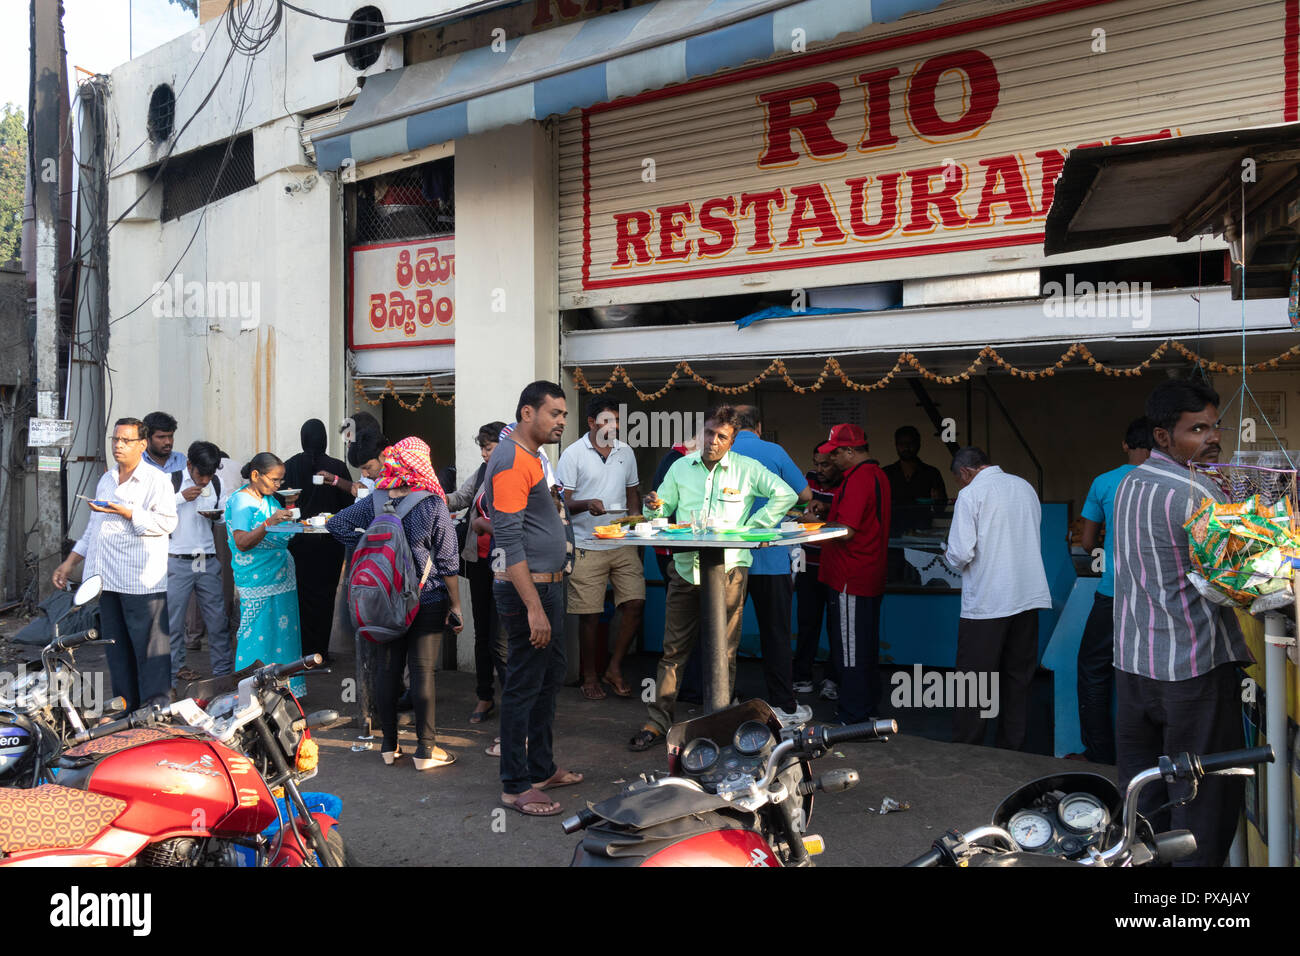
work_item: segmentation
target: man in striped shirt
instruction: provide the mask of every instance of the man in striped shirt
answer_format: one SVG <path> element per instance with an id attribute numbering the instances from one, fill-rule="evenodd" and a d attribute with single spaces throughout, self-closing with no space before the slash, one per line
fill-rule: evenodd
<path id="1" fill-rule="evenodd" d="M 1243 747 L 1237 662 L 1251 661 L 1233 610 L 1206 601 L 1189 581 L 1189 543 L 1183 524 L 1205 496 L 1224 502 L 1223 492 L 1188 469 L 1191 462 L 1216 462 L 1220 456 L 1219 396 L 1202 381 L 1170 380 L 1159 384 L 1145 403 L 1156 447 L 1146 462 L 1129 473 L 1118 486 L 1114 507 L 1114 662 L 1118 703 L 1116 729 L 1117 766 L 1122 790 L 1134 775 L 1157 764 L 1160 756 L 1184 752 L 1207 754 Z M 1155 831 L 1189 828 L 1197 839 L 1197 853 L 1179 865 L 1223 865 L 1242 809 L 1243 787 L 1240 778 L 1210 777 L 1200 783 L 1198 797 L 1186 806 L 1154 816 Z M 1147 815 L 1176 795 L 1156 783 L 1145 790 L 1140 810 Z"/>

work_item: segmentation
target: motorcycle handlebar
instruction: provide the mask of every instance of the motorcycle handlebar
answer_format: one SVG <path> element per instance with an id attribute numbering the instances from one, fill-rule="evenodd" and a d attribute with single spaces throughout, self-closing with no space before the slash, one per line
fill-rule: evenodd
<path id="1" fill-rule="evenodd" d="M 878 719 L 833 729 L 829 729 L 824 732 L 824 741 L 827 747 L 840 742 L 865 739 L 878 739 L 897 734 L 898 730 L 897 722 L 892 719 Z"/>
<path id="2" fill-rule="evenodd" d="M 138 710 L 120 719 L 95 726 L 74 736 L 74 741 L 83 742 L 107 736 L 125 730 L 147 726 L 156 722 L 155 710 L 151 707 L 146 707 Z"/>
<path id="3" fill-rule="evenodd" d="M 1275 756 L 1271 745 L 1201 756 L 1198 758 L 1202 775 L 1228 769 L 1250 767 L 1258 764 L 1274 762 Z"/>
<path id="4" fill-rule="evenodd" d="M 96 629 L 92 628 L 83 631 L 74 633 L 65 637 L 60 638 L 54 642 L 54 648 L 58 650 L 70 650 L 87 643 L 93 642 L 99 639 L 101 633 Z"/>
<path id="5" fill-rule="evenodd" d="M 565 819 L 561 823 L 564 834 L 572 834 L 586 828 L 601 818 L 588 808 L 582 808 L 574 815 Z"/>
<path id="6" fill-rule="evenodd" d="M 941 852 L 936 848 L 931 850 L 919 857 L 905 864 L 904 867 L 935 867 L 942 861 L 943 857 Z"/>
<path id="7" fill-rule="evenodd" d="M 311 654 L 292 662 L 280 665 L 275 665 L 270 669 L 273 677 L 281 680 L 295 675 L 301 672 L 313 669 L 320 666 L 323 662 L 323 656 L 319 654 Z"/>

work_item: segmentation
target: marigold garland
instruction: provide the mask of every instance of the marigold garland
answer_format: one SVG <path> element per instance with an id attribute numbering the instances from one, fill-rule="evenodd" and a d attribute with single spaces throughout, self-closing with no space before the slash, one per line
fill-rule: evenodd
<path id="1" fill-rule="evenodd" d="M 1118 368 L 1107 366 L 1098 360 L 1084 343 L 1074 343 L 1053 363 L 1037 370 L 1026 370 L 1013 365 L 1001 356 L 993 346 L 985 346 L 963 372 L 952 375 L 938 375 L 923 365 L 913 352 L 902 352 L 890 370 L 872 383 L 855 382 L 844 371 L 836 357 L 828 357 L 816 379 L 810 385 L 799 385 L 791 377 L 782 358 L 775 358 L 757 375 L 746 384 L 735 386 L 717 386 L 694 370 L 688 361 L 680 360 L 661 388 L 653 392 L 645 392 L 638 388 L 622 364 L 616 365 L 603 385 L 593 386 L 580 367 L 575 367 L 570 374 L 578 390 L 600 395 L 621 382 L 644 403 L 659 400 L 683 377 L 689 378 L 709 391 L 724 395 L 738 395 L 751 390 L 769 377 L 778 376 L 795 394 L 817 393 L 832 376 L 850 390 L 862 392 L 873 391 L 887 387 L 903 368 L 911 368 L 928 381 L 946 385 L 967 381 L 986 362 L 1002 369 L 1011 375 L 1031 381 L 1052 377 L 1072 361 L 1078 359 L 1098 373 L 1111 377 L 1138 377 L 1171 348 L 1192 363 L 1209 371 L 1234 375 L 1243 372 L 1243 367 L 1225 364 L 1203 358 L 1177 340 L 1169 339 L 1159 344 L 1146 359 L 1134 366 Z M 1281 363 L 1300 355 L 1299 344 L 1273 358 L 1244 367 L 1247 373 L 1279 368 Z"/>
<path id="2" fill-rule="evenodd" d="M 392 397 L 398 404 L 402 408 L 409 412 L 416 412 L 422 405 L 426 397 L 431 397 L 436 404 L 449 407 L 454 405 L 454 393 L 446 399 L 436 394 L 431 376 L 424 382 L 414 404 L 407 404 L 399 394 L 391 380 L 386 380 L 385 385 L 376 398 L 372 400 L 366 396 L 364 388 L 359 380 L 354 380 L 354 390 L 358 401 L 363 402 L 371 406 L 378 406 L 386 395 Z"/>

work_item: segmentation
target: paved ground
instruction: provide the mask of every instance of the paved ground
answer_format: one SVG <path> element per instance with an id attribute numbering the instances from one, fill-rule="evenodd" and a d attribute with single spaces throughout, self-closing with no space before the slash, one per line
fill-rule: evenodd
<path id="1" fill-rule="evenodd" d="M 467 719 L 474 704 L 474 676 L 463 672 L 440 672 L 437 681 L 439 742 L 460 757 L 454 766 L 420 774 L 407 761 L 389 768 L 381 763 L 376 739 L 372 751 L 352 752 L 357 730 L 346 726 L 319 734 L 322 768 L 308 788 L 332 791 L 343 799 L 343 822 L 348 842 L 363 862 L 382 865 L 566 865 L 577 839 L 563 835 L 556 818 L 529 819 L 511 811 L 494 814 L 499 796 L 498 761 L 482 753 L 498 732 L 496 716 L 475 727 Z M 863 779 L 854 791 L 818 797 L 811 829 L 825 836 L 828 847 L 820 865 L 898 865 L 925 851 L 937 834 L 952 826 L 965 829 L 985 822 L 998 801 L 1022 782 L 1063 769 L 1080 770 L 1086 765 L 1040 755 L 945 743 L 948 720 L 944 711 L 895 712 L 903 733 L 885 744 L 847 744 L 815 764 L 813 768 L 854 767 Z M 575 686 L 562 690 L 557 720 L 557 761 L 588 776 L 583 784 L 554 792 L 567 811 L 604 798 L 644 771 L 666 768 L 663 749 L 634 755 L 624 745 L 644 717 L 644 705 L 633 698 L 586 702 Z M 351 660 L 337 657 L 333 673 L 310 678 L 306 710 L 330 708 L 355 714 L 355 705 L 342 700 L 344 681 L 351 673 Z M 742 694 L 762 690 L 761 665 L 742 661 L 738 680 Z M 629 683 L 651 673 L 655 656 L 642 654 L 628 662 Z M 882 816 L 868 811 L 888 796 L 910 803 L 912 809 Z M 102 667 L 102 650 L 93 649 L 78 659 L 84 669 Z M 809 699 L 819 717 L 830 718 L 833 704 Z M 207 667 L 206 653 L 191 658 L 200 671 Z M 406 728 L 402 740 L 413 750 L 414 735 Z M 16 653 L 34 657 L 34 649 L 20 648 Z M 11 644 L 0 657 L 16 655 Z"/>

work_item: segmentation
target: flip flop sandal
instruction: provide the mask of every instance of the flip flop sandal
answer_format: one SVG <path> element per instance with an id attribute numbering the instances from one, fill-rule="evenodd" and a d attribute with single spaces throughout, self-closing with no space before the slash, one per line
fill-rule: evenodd
<path id="1" fill-rule="evenodd" d="M 611 678 L 607 672 L 606 674 L 602 676 L 602 680 L 609 684 L 614 694 L 621 698 L 626 698 L 631 696 L 631 690 L 621 678 L 617 680 Z"/>
<path id="2" fill-rule="evenodd" d="M 177 681 L 195 681 L 201 679 L 202 674 L 187 665 L 177 672 Z"/>
<path id="3" fill-rule="evenodd" d="M 563 812 L 562 808 L 557 802 L 552 809 L 544 811 L 529 811 L 524 808 L 531 806 L 546 806 L 555 802 L 550 800 L 541 792 L 535 788 L 517 796 L 515 801 L 502 800 L 502 805 L 515 810 L 523 815 L 532 817 L 551 816 L 557 815 Z"/>
<path id="4" fill-rule="evenodd" d="M 628 749 L 637 752 L 649 750 L 665 737 L 663 734 L 645 729 L 643 729 L 635 734 L 630 740 L 628 744 Z"/>
<path id="5" fill-rule="evenodd" d="M 606 699 L 607 696 L 598 683 L 596 684 L 584 684 L 580 687 L 583 698 L 589 701 L 597 701 Z"/>
<path id="6" fill-rule="evenodd" d="M 485 710 L 472 712 L 469 718 L 469 723 L 476 724 L 482 722 L 495 712 L 496 707 L 494 702 Z"/>
<path id="7" fill-rule="evenodd" d="M 575 786 L 583 782 L 584 778 L 583 774 L 559 768 L 553 776 L 545 781 L 533 784 L 533 789 L 541 791 L 569 786 Z M 575 779 L 563 779 L 569 776 L 577 777 Z"/>
<path id="8" fill-rule="evenodd" d="M 499 758 L 501 755 L 500 742 L 498 741 L 484 751 L 489 756 Z"/>

